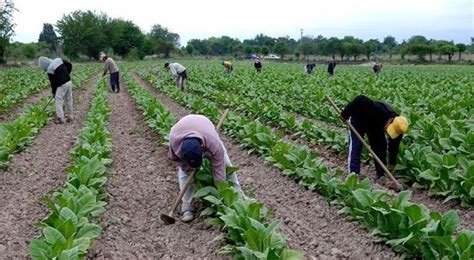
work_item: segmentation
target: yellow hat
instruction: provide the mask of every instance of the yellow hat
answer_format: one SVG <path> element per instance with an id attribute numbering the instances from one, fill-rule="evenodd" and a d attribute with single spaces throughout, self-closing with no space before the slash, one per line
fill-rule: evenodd
<path id="1" fill-rule="evenodd" d="M 407 119 L 403 116 L 399 116 L 395 117 L 392 123 L 388 126 L 386 131 L 392 140 L 396 138 L 400 135 L 405 133 L 406 132 L 408 127 L 408 123 Z"/>

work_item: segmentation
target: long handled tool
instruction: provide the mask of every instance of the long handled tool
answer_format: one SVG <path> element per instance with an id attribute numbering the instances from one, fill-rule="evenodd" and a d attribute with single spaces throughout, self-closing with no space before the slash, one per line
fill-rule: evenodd
<path id="1" fill-rule="evenodd" d="M 403 190 L 403 186 L 397 181 L 384 164 L 371 148 L 365 141 L 362 137 L 352 125 L 349 121 L 345 120 L 344 120 L 347 124 L 351 130 L 363 144 L 374 158 L 377 163 L 381 166 L 384 171 L 385 176 L 391 180 L 396 185 L 398 190 Z M 325 95 L 326 98 L 331 104 L 338 114 L 339 115 L 341 115 L 341 111 L 331 98 L 327 95 Z"/>
<path id="2" fill-rule="evenodd" d="M 43 108 L 41 112 L 42 114 L 44 112 L 54 98 L 55 97 L 51 97 L 44 107 Z"/>
<path id="3" fill-rule="evenodd" d="M 187 190 L 193 181 L 194 177 L 197 172 L 197 170 L 196 170 L 189 175 L 185 183 L 183 188 L 180 192 L 176 200 L 168 214 L 161 213 L 160 218 L 166 225 L 173 224 L 177 221 L 176 220 L 173 216 L 173 214 L 177 208 L 179 204 L 179 203 Z M 219 130 L 223 123 L 229 112 L 229 109 L 226 109 L 220 119 L 216 127 L 216 130 Z"/>

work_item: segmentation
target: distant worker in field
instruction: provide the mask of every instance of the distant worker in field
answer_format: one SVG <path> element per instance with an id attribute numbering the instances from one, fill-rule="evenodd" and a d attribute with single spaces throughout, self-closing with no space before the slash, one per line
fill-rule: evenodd
<path id="1" fill-rule="evenodd" d="M 377 63 L 373 65 L 373 70 L 377 77 L 378 77 L 381 71 L 383 65 L 381 64 L 377 64 Z"/>
<path id="2" fill-rule="evenodd" d="M 185 83 L 187 79 L 187 75 L 186 68 L 182 65 L 178 63 L 165 63 L 164 68 L 169 69 L 172 74 L 176 79 L 176 87 L 184 91 Z"/>
<path id="3" fill-rule="evenodd" d="M 221 65 L 223 65 L 227 73 L 230 74 L 233 72 L 233 64 L 231 62 L 227 61 L 223 61 L 222 60 Z"/>
<path id="4" fill-rule="evenodd" d="M 120 83 L 119 68 L 115 61 L 111 58 L 106 55 L 108 54 L 102 53 L 100 55 L 100 60 L 105 63 L 103 74 L 102 76 L 104 76 L 108 73 L 110 73 L 110 82 L 111 88 L 113 93 L 119 93 L 120 91 Z"/>
<path id="5" fill-rule="evenodd" d="M 329 75 L 329 76 L 333 76 L 334 75 L 334 71 L 336 66 L 336 64 L 335 60 L 333 60 L 329 62 L 327 71 Z"/>
<path id="6" fill-rule="evenodd" d="M 305 65 L 305 72 L 308 74 L 312 74 L 313 71 L 316 65 L 315 63 L 309 63 Z"/>
<path id="7" fill-rule="evenodd" d="M 212 168 L 212 174 L 215 181 L 222 181 L 229 180 L 233 183 L 236 190 L 240 193 L 243 198 L 246 198 L 239 183 L 236 173 L 229 175 L 226 174 L 226 167 L 233 166 L 222 141 L 212 122 L 206 117 L 202 115 L 191 114 L 184 117 L 177 122 L 171 129 L 169 139 L 169 159 L 176 162 L 178 166 L 178 177 L 180 190 L 182 190 L 187 178 L 191 172 L 199 170 L 202 164 L 203 156 L 209 158 Z M 194 187 L 190 186 L 182 198 L 182 206 L 181 211 L 183 215 L 182 222 L 190 222 L 194 217 L 193 208 L 191 204 L 195 191 Z"/>
<path id="8" fill-rule="evenodd" d="M 73 109 L 73 105 L 72 84 L 70 76 L 72 69 L 72 64 L 60 58 L 52 60 L 46 57 L 39 57 L 38 64 L 40 68 L 47 72 L 48 76 L 51 86 L 53 95 L 55 99 L 56 111 L 57 116 L 54 122 L 56 124 L 62 124 L 65 122 L 71 123 L 73 119 L 72 115 Z M 65 108 L 66 118 L 63 110 L 63 103 L 64 99 L 66 102 Z"/>
<path id="9" fill-rule="evenodd" d="M 395 166 L 401 140 L 408 127 L 408 122 L 406 118 L 396 113 L 392 107 L 383 102 L 373 100 L 363 95 L 358 96 L 345 107 L 340 116 L 344 120 L 348 120 L 363 138 L 367 134 L 370 146 L 375 153 L 386 166 L 387 149 L 388 147 L 389 159 L 388 169 L 392 170 Z M 362 143 L 352 131 L 349 132 L 349 141 L 348 164 L 349 171 L 358 174 L 360 173 L 360 157 L 362 149 Z M 377 179 L 381 178 L 384 174 L 384 170 L 377 162 L 375 165 Z"/>
<path id="10" fill-rule="evenodd" d="M 254 67 L 255 67 L 257 73 L 260 73 L 262 69 L 262 65 L 260 59 L 256 58 L 254 63 Z"/>

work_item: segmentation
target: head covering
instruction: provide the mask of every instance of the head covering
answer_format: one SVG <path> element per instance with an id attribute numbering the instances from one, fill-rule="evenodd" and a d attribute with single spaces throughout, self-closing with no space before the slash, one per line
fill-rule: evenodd
<path id="1" fill-rule="evenodd" d="M 181 146 L 181 157 L 184 161 L 188 165 L 196 169 L 200 167 L 202 163 L 202 151 L 201 144 L 198 138 L 188 138 L 183 140 L 183 142 Z"/>
<path id="2" fill-rule="evenodd" d="M 100 55 L 100 59 L 101 61 L 104 60 L 105 57 L 106 59 L 107 55 L 103 52 L 101 52 Z"/>
<path id="3" fill-rule="evenodd" d="M 400 135 L 405 133 L 406 132 L 408 127 L 408 123 L 407 119 L 403 116 L 399 116 L 395 117 L 391 124 L 387 127 L 387 130 L 386 130 L 391 139 L 395 139 L 396 138 Z"/>
<path id="4" fill-rule="evenodd" d="M 164 68 L 168 68 L 170 63 L 169 64 L 168 62 L 164 64 Z"/>
<path id="5" fill-rule="evenodd" d="M 51 59 L 47 58 L 48 57 L 41 56 L 38 60 L 38 66 L 45 71 L 46 71 L 51 63 Z"/>

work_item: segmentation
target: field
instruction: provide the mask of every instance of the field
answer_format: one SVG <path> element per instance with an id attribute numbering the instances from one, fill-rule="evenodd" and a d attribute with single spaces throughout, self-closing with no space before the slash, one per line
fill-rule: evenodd
<path id="1" fill-rule="evenodd" d="M 63 259 L 79 258 L 116 259 L 187 258 L 289 259 L 310 258 L 422 258 L 474 259 L 474 74 L 469 66 L 387 66 L 377 79 L 368 66 L 338 66 L 334 77 L 327 76 L 325 67 L 318 65 L 313 75 L 305 75 L 301 64 L 265 63 L 262 74 L 255 73 L 252 62 L 235 62 L 235 72 L 228 76 L 218 60 L 182 60 L 189 77 L 185 93 L 178 90 L 170 73 L 162 67 L 164 62 L 119 63 L 121 70 L 121 94 L 109 93 L 107 78 L 99 78 L 99 65 L 77 65 L 73 72 L 75 120 L 72 124 L 56 125 L 52 123 L 54 104 L 46 105 L 50 92 L 46 76 L 36 69 L 0 69 L 0 197 L 0 254 L 6 258 Z M 191 113 L 204 114 L 216 123 L 226 107 L 231 111 L 221 130 L 221 137 L 236 168 L 239 179 L 250 200 L 242 200 L 228 184 L 213 185 L 209 164 L 204 164 L 196 179 L 196 196 L 201 217 L 188 224 L 163 225 L 159 216 L 170 208 L 179 191 L 175 165 L 167 159 L 167 136 L 171 127 L 179 118 Z M 341 108 L 359 93 L 386 101 L 410 120 L 410 129 L 404 138 L 394 175 L 408 188 L 398 193 L 383 185 L 374 182 L 375 172 L 370 155 L 364 153 L 362 175 L 348 174 L 346 168 L 348 131 L 324 97 L 330 95 Z"/>

